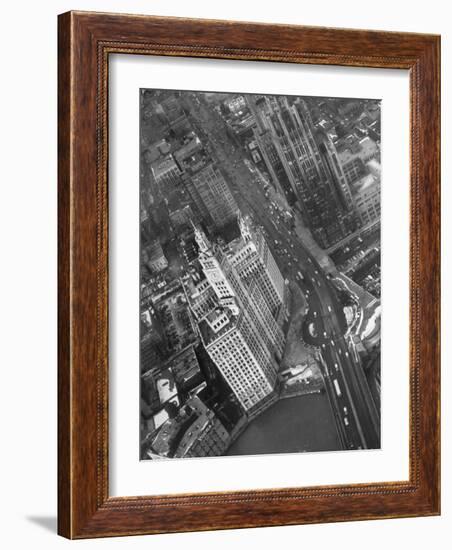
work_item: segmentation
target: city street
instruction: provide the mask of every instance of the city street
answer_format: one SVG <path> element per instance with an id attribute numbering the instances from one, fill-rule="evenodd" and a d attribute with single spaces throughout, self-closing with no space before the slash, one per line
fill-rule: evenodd
<path id="1" fill-rule="evenodd" d="M 200 120 L 219 161 L 228 176 L 234 196 L 242 212 L 250 214 L 265 230 L 267 241 L 280 268 L 286 278 L 297 281 L 307 297 L 309 310 L 301 337 L 305 343 L 318 347 L 326 389 L 334 415 L 339 436 L 343 449 L 376 448 L 380 447 L 380 418 L 374 403 L 357 353 L 353 343 L 345 335 L 347 327 L 342 305 L 338 298 L 336 290 L 326 274 L 315 260 L 302 245 L 291 225 L 283 215 L 280 206 L 267 198 L 261 176 L 247 166 L 247 157 L 240 147 L 235 147 L 227 133 L 226 125 L 219 114 L 202 103 L 192 105 Z M 311 322 L 316 334 L 311 334 L 308 328 Z M 226 159 L 228 168 L 224 167 Z"/>

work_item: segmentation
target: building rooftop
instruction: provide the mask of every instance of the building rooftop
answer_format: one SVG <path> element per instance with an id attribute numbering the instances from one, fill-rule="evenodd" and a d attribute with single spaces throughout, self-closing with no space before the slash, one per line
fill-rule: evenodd
<path id="1" fill-rule="evenodd" d="M 148 158 L 151 162 L 155 162 L 158 159 L 163 155 L 167 155 L 170 151 L 171 147 L 169 143 L 164 138 L 152 143 L 148 146 L 147 151 Z"/>
<path id="2" fill-rule="evenodd" d="M 376 176 L 380 176 L 381 174 L 381 166 L 379 162 L 375 159 L 371 159 L 366 163 L 368 168 L 370 172 Z"/>
<path id="3" fill-rule="evenodd" d="M 190 379 L 200 373 L 200 366 L 192 344 L 174 356 L 169 359 L 166 363 L 167 366 L 171 367 L 171 370 L 176 380 L 181 383 L 185 383 Z"/>
<path id="4" fill-rule="evenodd" d="M 198 396 L 195 395 L 188 399 L 184 407 L 184 413 L 195 419 L 190 425 L 189 425 L 179 443 L 174 456 L 179 457 L 184 456 L 203 434 L 209 431 L 215 421 L 214 413 L 210 410 Z"/>
<path id="5" fill-rule="evenodd" d="M 159 239 L 156 239 L 150 243 L 145 249 L 148 259 L 148 261 L 152 261 L 150 262 L 156 261 L 164 256 L 163 250 L 160 242 Z"/>
<path id="6" fill-rule="evenodd" d="M 207 346 L 220 339 L 225 335 L 236 327 L 241 316 L 234 315 L 231 309 L 219 307 L 208 315 L 207 317 L 201 320 L 198 326 L 204 345 Z"/>
<path id="7" fill-rule="evenodd" d="M 190 155 L 179 161 L 180 168 L 191 175 L 195 175 L 212 162 L 211 158 L 204 149 L 198 149 Z"/>
<path id="8" fill-rule="evenodd" d="M 380 180 L 371 174 L 367 174 L 358 180 L 353 186 L 356 193 L 361 193 L 377 185 L 380 185 Z"/>
<path id="9" fill-rule="evenodd" d="M 210 418 L 205 414 L 200 415 L 187 430 L 178 446 L 176 451 L 175 456 L 179 457 L 183 457 L 190 449 L 193 445 L 199 438 L 204 431 L 209 428 L 211 424 Z"/>
<path id="10" fill-rule="evenodd" d="M 379 151 L 378 145 L 368 136 L 360 140 L 356 138 L 353 140 L 348 139 L 337 147 L 339 156 L 342 163 L 345 163 L 357 157 L 358 157 L 364 160 L 377 155 Z"/>
<path id="11" fill-rule="evenodd" d="M 179 171 L 179 169 L 171 154 L 168 154 L 163 158 L 155 161 L 151 163 L 151 168 L 153 175 L 156 180 L 160 177 L 166 173 L 171 170 L 175 170 Z"/>
<path id="12" fill-rule="evenodd" d="M 199 149 L 203 149 L 202 144 L 198 136 L 194 132 L 190 132 L 184 139 L 182 145 L 174 152 L 174 156 L 176 160 L 179 164 L 183 164 L 184 159 L 191 156 L 193 153 Z"/>
<path id="13" fill-rule="evenodd" d="M 243 247 L 245 243 L 244 242 L 241 236 L 237 238 L 228 243 L 227 248 L 227 253 L 229 253 L 233 255 L 239 252 Z"/>
<path id="14" fill-rule="evenodd" d="M 163 456 L 169 456 L 171 449 L 171 444 L 183 424 L 183 420 L 177 417 L 172 419 L 170 418 L 164 422 L 160 429 L 160 430 L 152 443 L 152 448 L 158 455 Z"/>
<path id="15" fill-rule="evenodd" d="M 156 384 L 160 402 L 162 405 L 174 398 L 177 397 L 177 388 L 174 379 L 174 377 L 170 369 L 164 370 L 156 380 Z"/>
<path id="16" fill-rule="evenodd" d="M 199 397 L 195 395 L 188 399 L 175 418 L 169 418 L 162 424 L 160 424 L 161 428 L 151 445 L 154 452 L 161 456 L 179 456 L 183 456 L 197 440 L 202 433 L 210 426 L 215 418 L 213 412 L 203 403 Z"/>

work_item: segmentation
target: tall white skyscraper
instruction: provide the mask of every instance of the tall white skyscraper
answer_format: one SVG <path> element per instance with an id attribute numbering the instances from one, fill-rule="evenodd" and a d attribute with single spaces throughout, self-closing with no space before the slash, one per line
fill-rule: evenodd
<path id="1" fill-rule="evenodd" d="M 204 318 L 199 325 L 201 336 L 206 350 L 229 385 L 246 412 L 251 413 L 257 410 L 262 401 L 271 396 L 276 384 L 278 367 L 274 358 L 258 335 L 245 312 L 228 307 L 219 307 Z"/>
<path id="2" fill-rule="evenodd" d="M 222 248 L 215 244 L 211 244 L 204 233 L 196 226 L 195 235 L 199 250 L 199 262 L 205 278 L 196 285 L 192 284 L 186 285 L 190 306 L 198 320 L 199 331 L 205 348 L 245 410 L 251 414 L 257 411 L 264 402 L 273 395 L 277 380 L 278 360 L 282 355 L 284 347 L 284 336 L 269 308 L 258 279 L 246 284 Z"/>
<path id="3" fill-rule="evenodd" d="M 280 308 L 284 304 L 286 291 L 284 278 L 281 273 L 266 242 L 263 234 L 261 228 L 252 226 L 251 220 L 248 215 L 244 217 L 239 216 L 239 225 L 241 233 L 241 237 L 228 245 L 228 255 L 231 263 L 237 271 L 240 277 L 249 288 L 254 281 L 259 287 L 267 306 L 275 317 Z"/>

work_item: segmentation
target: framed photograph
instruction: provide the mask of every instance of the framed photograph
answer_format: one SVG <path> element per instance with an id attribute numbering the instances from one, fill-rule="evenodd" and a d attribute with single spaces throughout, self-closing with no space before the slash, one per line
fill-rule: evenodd
<path id="1" fill-rule="evenodd" d="M 439 36 L 429 35 L 80 12 L 59 15 L 58 199 L 59 203 L 59 387 L 59 534 L 79 538 L 433 515 L 440 514 L 440 307 Z"/>

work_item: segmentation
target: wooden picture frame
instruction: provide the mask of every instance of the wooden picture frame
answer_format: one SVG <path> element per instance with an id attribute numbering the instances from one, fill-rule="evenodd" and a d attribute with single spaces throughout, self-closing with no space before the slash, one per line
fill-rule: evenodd
<path id="1" fill-rule="evenodd" d="M 58 533 L 69 538 L 81 538 L 387 518 L 436 515 L 440 513 L 440 128 L 440 37 L 432 35 L 277 25 L 81 12 L 70 12 L 59 16 L 58 62 L 58 216 L 58 287 L 59 303 L 58 326 Z M 107 100 L 109 55 L 114 53 L 179 56 L 404 69 L 410 72 L 411 143 L 410 222 L 410 429 L 409 481 L 218 493 L 133 497 L 109 497 L 108 484 L 108 106 Z"/>

